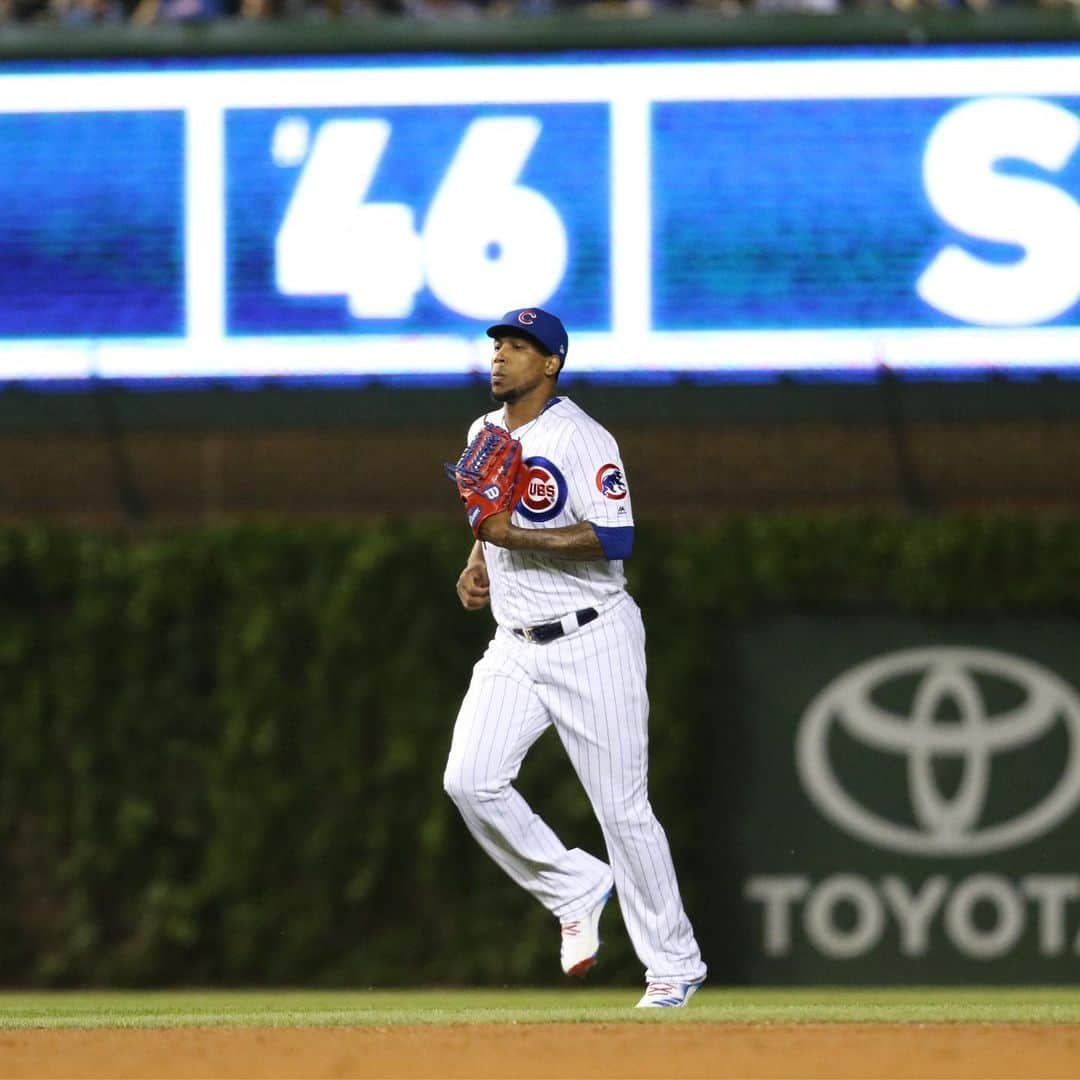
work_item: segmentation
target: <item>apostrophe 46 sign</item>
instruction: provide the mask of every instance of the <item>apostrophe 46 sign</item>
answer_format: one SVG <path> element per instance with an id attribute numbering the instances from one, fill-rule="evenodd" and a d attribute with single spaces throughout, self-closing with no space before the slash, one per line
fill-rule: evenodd
<path id="1" fill-rule="evenodd" d="M 276 239 L 277 285 L 284 296 L 345 296 L 351 314 L 358 318 L 403 318 L 412 314 L 418 293 L 426 284 L 445 307 L 480 320 L 528 295 L 546 301 L 561 283 L 567 264 L 567 233 L 562 219 L 549 199 L 520 180 L 542 128 L 534 115 L 484 117 L 469 124 L 419 225 L 415 208 L 403 202 L 379 201 L 371 197 L 372 186 L 392 135 L 392 125 L 383 118 L 329 120 L 318 129 L 307 148 L 307 124 L 301 119 L 282 120 L 274 136 L 282 164 L 304 163 Z"/>
<path id="2" fill-rule="evenodd" d="M 476 324 L 527 304 L 547 304 L 578 332 L 610 329 L 609 270 L 611 227 L 609 208 L 610 109 L 605 104 L 533 102 L 512 106 L 483 104 L 365 104 L 359 90 L 353 105 L 227 111 L 226 142 L 229 172 L 227 257 L 230 291 L 227 326 L 230 334 L 294 333 L 384 336 L 413 353 L 434 335 L 476 334 Z M 548 167 L 567 144 L 576 147 L 573 173 Z"/>

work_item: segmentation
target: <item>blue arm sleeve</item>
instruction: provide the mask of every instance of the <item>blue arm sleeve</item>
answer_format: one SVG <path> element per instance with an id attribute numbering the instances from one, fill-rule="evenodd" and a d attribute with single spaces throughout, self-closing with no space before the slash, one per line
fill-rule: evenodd
<path id="1" fill-rule="evenodd" d="M 629 557 L 632 552 L 634 540 L 634 526 L 612 527 L 606 527 L 590 523 L 599 541 L 605 557 L 609 560 L 621 560 Z"/>

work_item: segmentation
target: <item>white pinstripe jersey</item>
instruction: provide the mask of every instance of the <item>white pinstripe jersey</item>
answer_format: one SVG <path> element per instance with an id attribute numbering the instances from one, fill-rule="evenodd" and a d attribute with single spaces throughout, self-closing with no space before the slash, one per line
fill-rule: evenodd
<path id="1" fill-rule="evenodd" d="M 523 528 L 555 528 L 586 521 L 602 528 L 633 527 L 630 494 L 616 441 L 607 430 L 566 397 L 553 398 L 537 418 L 511 433 L 521 441 L 525 466 L 529 471 L 529 488 L 512 515 L 512 523 Z M 529 551 L 510 551 L 485 542 L 484 553 L 490 581 L 490 604 L 497 623 L 510 629 L 552 621 L 584 607 L 599 607 L 625 589 L 622 560 L 571 560 Z M 470 442 L 485 420 L 506 428 L 504 408 L 479 417 L 468 430 Z"/>

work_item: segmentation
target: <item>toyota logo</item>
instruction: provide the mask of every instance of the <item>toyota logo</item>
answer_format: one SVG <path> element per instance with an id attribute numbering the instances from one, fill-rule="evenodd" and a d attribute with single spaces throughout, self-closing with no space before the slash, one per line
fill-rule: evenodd
<path id="1" fill-rule="evenodd" d="M 1035 838 L 1063 821 L 1080 801 L 1080 701 L 1074 689 L 1048 669 L 1002 652 L 962 647 L 930 647 L 897 652 L 878 657 L 845 672 L 818 693 L 801 718 L 796 743 L 797 772 L 808 795 L 826 817 L 847 832 L 883 848 L 919 855 L 972 856 L 1011 847 Z M 830 757 L 830 738 L 839 730 L 871 751 L 900 756 L 906 765 L 907 791 L 914 825 L 886 819 L 851 796 L 839 780 Z M 1058 780 L 1048 780 L 1049 790 L 1031 792 L 1027 807 L 1007 821 L 987 822 L 984 816 L 997 756 L 1035 743 L 1059 723 L 1065 726 L 1068 748 Z M 914 691 L 907 715 L 888 710 L 874 696 L 889 683 L 900 678 L 914 679 Z M 983 685 L 988 678 L 1009 684 L 1013 706 L 997 713 L 988 712 Z M 943 793 L 935 776 L 935 761 L 960 762 L 960 780 L 952 794 Z M 945 702 L 956 719 L 943 723 L 939 713 Z"/>

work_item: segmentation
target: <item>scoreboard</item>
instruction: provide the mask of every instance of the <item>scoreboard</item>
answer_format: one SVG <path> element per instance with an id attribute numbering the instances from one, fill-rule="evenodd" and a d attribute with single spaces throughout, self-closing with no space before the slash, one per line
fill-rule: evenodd
<path id="1" fill-rule="evenodd" d="M 489 349 L 483 326 L 509 308 L 542 305 L 563 317 L 571 340 L 567 371 L 614 378 L 765 377 L 802 371 L 855 378 L 881 369 L 946 374 L 1015 371 L 1080 371 L 1080 46 L 924 46 L 899 49 L 567 53 L 528 58 L 510 56 L 79 62 L 7 66 L 0 88 L 0 380 L 389 377 L 446 380 L 485 368 Z"/>

